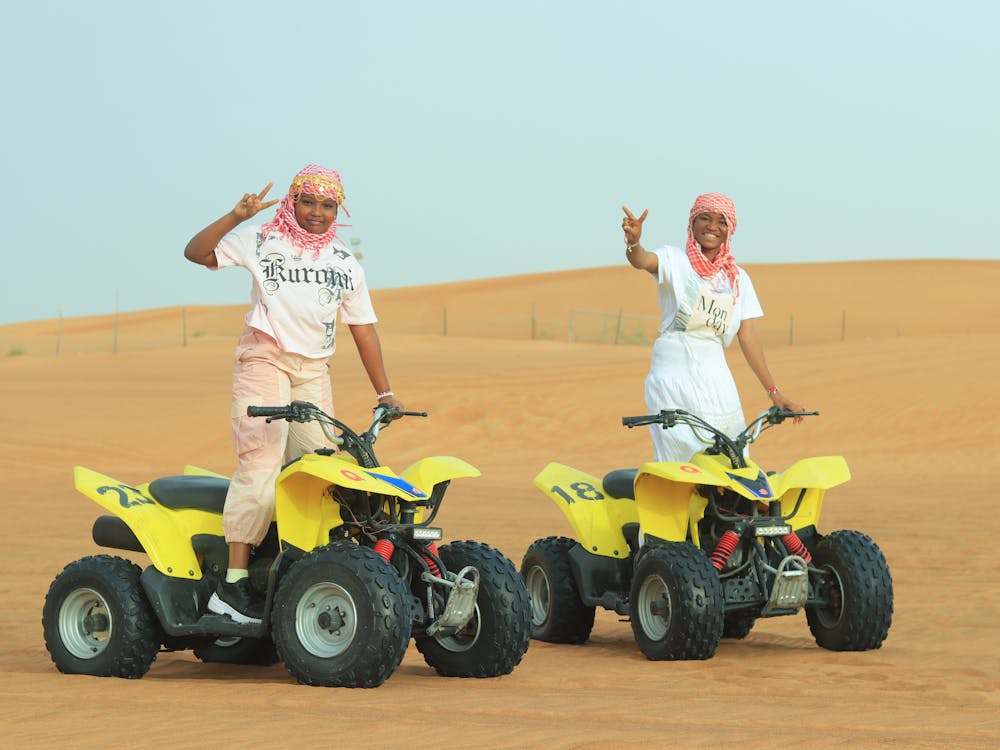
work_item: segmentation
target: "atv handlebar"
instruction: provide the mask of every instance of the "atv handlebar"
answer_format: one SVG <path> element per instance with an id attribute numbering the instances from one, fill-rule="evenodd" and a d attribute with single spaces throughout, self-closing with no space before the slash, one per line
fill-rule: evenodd
<path id="1" fill-rule="evenodd" d="M 251 417 L 265 417 L 268 422 L 278 419 L 301 422 L 315 421 L 319 423 L 327 439 L 335 445 L 341 446 L 363 465 L 373 467 L 378 465 L 373 452 L 373 445 L 381 429 L 402 416 L 428 416 L 427 412 L 405 411 L 394 405 L 379 403 L 373 410 L 374 420 L 365 432 L 358 434 L 340 420 L 325 413 L 314 404 L 303 401 L 293 401 L 285 406 L 247 406 L 247 415 Z M 338 428 L 342 433 L 338 436 L 332 428 Z"/>
<path id="2" fill-rule="evenodd" d="M 819 411 L 793 411 L 776 406 L 772 406 L 760 414 L 737 435 L 732 438 L 695 415 L 681 409 L 661 410 L 659 413 L 628 417 L 622 417 L 622 424 L 629 428 L 646 425 L 660 424 L 664 430 L 682 424 L 689 426 L 698 438 L 710 446 L 709 453 L 726 454 L 735 468 L 744 465 L 744 452 L 747 446 L 756 440 L 761 432 L 792 417 L 817 416 Z M 712 439 L 704 437 L 699 431 L 711 433 Z"/>

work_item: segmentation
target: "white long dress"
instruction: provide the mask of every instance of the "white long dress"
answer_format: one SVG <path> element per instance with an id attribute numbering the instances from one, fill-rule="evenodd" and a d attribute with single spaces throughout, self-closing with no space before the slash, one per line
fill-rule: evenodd
<path id="1" fill-rule="evenodd" d="M 658 292 L 662 321 L 653 349 L 650 370 L 645 382 L 645 399 L 649 413 L 678 408 L 689 411 L 730 435 L 736 435 L 745 425 L 739 394 L 723 351 L 737 334 L 742 320 L 763 316 L 763 312 L 749 276 L 739 267 L 739 293 L 736 297 L 728 278 L 721 270 L 713 279 L 703 279 L 695 273 L 684 250 L 669 245 L 654 251 L 658 258 Z M 688 426 L 680 425 L 664 430 L 659 424 L 650 427 L 656 461 L 687 461 L 707 445 Z"/>

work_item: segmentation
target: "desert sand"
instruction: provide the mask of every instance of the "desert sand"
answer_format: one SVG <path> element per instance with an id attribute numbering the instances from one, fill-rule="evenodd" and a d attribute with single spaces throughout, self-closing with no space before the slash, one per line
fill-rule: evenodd
<path id="1" fill-rule="evenodd" d="M 189 652 L 161 653 L 146 676 L 135 681 L 60 675 L 44 649 L 40 619 L 45 592 L 64 564 L 102 551 L 89 537 L 99 507 L 74 491 L 72 469 L 78 463 L 132 484 L 179 472 L 188 462 L 228 474 L 233 466 L 228 424 L 230 361 L 244 306 L 175 309 L 0 326 L 0 382 L 3 386 L 2 507 L 0 731 L 9 747 L 197 747 L 215 745 L 507 748 L 710 747 L 995 747 L 1000 745 L 1000 575 L 991 522 L 1000 467 L 1000 412 L 993 374 L 1000 366 L 1000 261 L 896 261 L 842 264 L 748 265 L 767 315 L 759 324 L 778 385 L 822 416 L 769 431 L 753 449 L 757 462 L 777 470 L 806 455 L 845 455 L 854 477 L 826 497 L 820 531 L 855 529 L 873 536 L 887 557 L 896 591 L 893 624 L 881 650 L 837 654 L 816 647 L 802 615 L 761 620 L 744 641 L 724 641 L 711 661 L 649 662 L 640 654 L 627 621 L 600 611 L 591 641 L 578 647 L 534 642 L 512 675 L 486 681 L 437 677 L 412 646 L 397 673 L 372 691 L 300 687 L 280 665 L 263 668 L 202 664 Z M 640 272 L 614 267 L 374 292 L 382 343 L 394 389 L 407 405 L 431 414 L 394 424 L 379 440 L 379 458 L 398 471 L 423 455 L 456 454 L 482 469 L 482 477 L 454 481 L 439 517 L 447 539 L 475 539 L 495 545 L 519 567 L 526 546 L 539 537 L 572 533 L 558 509 L 532 486 L 532 477 L 552 459 L 598 474 L 649 460 L 648 434 L 621 427 L 620 416 L 643 413 L 642 388 L 652 335 L 638 324 L 656 314 L 655 285 Z M 345 329 L 332 371 L 338 417 L 361 426 L 374 398 Z M 570 310 L 602 311 L 628 333 L 622 344 L 567 339 Z M 749 419 L 768 403 L 735 346 L 729 355 Z"/>

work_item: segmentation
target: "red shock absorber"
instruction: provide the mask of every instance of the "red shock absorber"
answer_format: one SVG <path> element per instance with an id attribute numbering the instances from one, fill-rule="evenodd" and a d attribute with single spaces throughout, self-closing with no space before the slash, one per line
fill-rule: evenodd
<path id="1" fill-rule="evenodd" d="M 373 546 L 374 551 L 385 560 L 389 561 L 395 549 L 395 545 L 389 539 L 379 539 Z"/>
<path id="2" fill-rule="evenodd" d="M 728 530 L 721 535 L 717 545 L 710 556 L 711 561 L 713 565 L 717 570 L 721 571 L 732 554 L 738 545 L 740 538 L 735 532 Z"/>
<path id="3" fill-rule="evenodd" d="M 807 563 L 811 562 L 812 558 L 809 551 L 801 540 L 793 530 L 788 534 L 781 537 L 783 543 L 790 554 L 800 556 Z"/>
<path id="4" fill-rule="evenodd" d="M 427 564 L 430 572 L 435 576 L 440 577 L 440 571 L 434 559 L 429 555 L 423 554 L 422 557 Z M 427 550 L 435 556 L 439 555 L 438 554 L 436 543 L 432 542 L 427 545 Z"/>

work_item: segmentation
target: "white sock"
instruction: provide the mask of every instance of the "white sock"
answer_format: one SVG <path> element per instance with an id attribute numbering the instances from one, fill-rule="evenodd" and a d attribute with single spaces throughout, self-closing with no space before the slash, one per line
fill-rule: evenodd
<path id="1" fill-rule="evenodd" d="M 235 583 L 245 578 L 248 578 L 248 569 L 233 569 L 231 568 L 227 570 L 226 579 L 226 583 Z"/>

